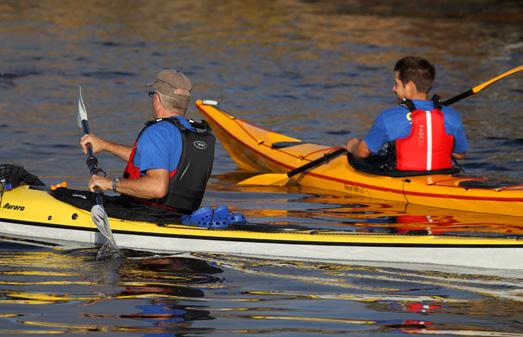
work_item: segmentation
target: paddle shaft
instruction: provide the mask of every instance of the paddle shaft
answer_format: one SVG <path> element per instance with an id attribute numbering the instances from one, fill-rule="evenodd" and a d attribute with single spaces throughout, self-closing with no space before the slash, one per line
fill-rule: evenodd
<path id="1" fill-rule="evenodd" d="M 92 147 L 92 146 L 89 142 L 87 145 L 87 149 L 88 155 L 86 161 L 86 163 L 89 168 L 91 174 L 93 175 L 97 174 L 98 170 L 98 161 L 94 154 Z M 86 120 L 82 120 L 81 122 L 84 135 L 89 134 L 89 130 L 88 121 Z"/>
<path id="2" fill-rule="evenodd" d="M 87 165 L 92 176 L 98 174 L 98 161 L 93 152 L 92 146 L 89 142 L 86 147 L 88 152 L 86 162 Z M 103 191 L 97 187 L 95 187 L 95 197 L 97 205 L 103 206 Z M 89 128 L 88 121 L 85 119 L 81 120 L 81 124 L 84 135 L 89 134 Z"/>
<path id="3" fill-rule="evenodd" d="M 478 93 L 487 87 L 496 82 L 506 77 L 523 70 L 523 66 L 518 66 L 504 73 L 486 81 L 472 88 L 467 90 L 460 94 L 446 100 L 442 104 L 446 106 L 450 105 L 474 94 Z"/>
<path id="4" fill-rule="evenodd" d="M 475 93 L 471 90 L 473 89 L 470 89 L 466 91 L 449 99 L 448 99 L 443 102 L 442 101 L 442 105 L 447 106 L 459 101 L 474 94 Z"/>
<path id="5" fill-rule="evenodd" d="M 337 150 L 327 154 L 325 154 L 321 157 L 306 164 L 290 171 L 285 174 L 289 177 L 289 178 L 304 171 L 323 163 L 333 158 L 348 152 L 345 148 L 341 148 Z"/>

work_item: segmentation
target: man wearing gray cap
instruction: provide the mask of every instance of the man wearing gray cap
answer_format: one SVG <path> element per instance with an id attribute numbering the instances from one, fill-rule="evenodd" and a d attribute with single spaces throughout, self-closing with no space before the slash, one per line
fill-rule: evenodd
<path id="1" fill-rule="evenodd" d="M 205 122 L 199 123 L 187 120 L 185 116 L 191 97 L 192 84 L 189 78 L 179 71 L 169 69 L 158 72 L 154 83 L 147 85 L 153 89 L 148 93 L 152 100 L 152 119 L 139 134 L 133 147 L 116 144 L 91 134 L 84 135 L 80 142 L 83 152 L 87 153 L 87 143 L 91 144 L 95 153 L 106 151 L 128 162 L 123 177 L 110 178 L 93 175 L 89 182 L 89 188 L 92 192 L 96 186 L 104 190 L 112 190 L 139 202 L 172 209 L 182 213 L 190 213 L 199 207 L 212 169 L 215 139 Z"/>

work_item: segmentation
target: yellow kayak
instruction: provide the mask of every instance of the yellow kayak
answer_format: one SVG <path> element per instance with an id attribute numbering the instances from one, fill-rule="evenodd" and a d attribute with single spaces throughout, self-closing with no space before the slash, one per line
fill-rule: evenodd
<path id="1" fill-rule="evenodd" d="M 504 238 L 484 238 L 426 235 L 401 235 L 358 233 L 347 231 L 319 230 L 294 228 L 275 228 L 269 225 L 240 225 L 226 229 L 212 230 L 175 223 L 154 223 L 108 218 L 117 245 L 122 248 L 170 253 L 185 252 L 213 253 L 308 261 L 326 261 L 343 263 L 386 264 L 406 263 L 410 265 L 457 266 L 463 267 L 523 270 L 523 241 L 516 236 Z M 92 222 L 90 213 L 54 198 L 48 191 L 24 185 L 3 193 L 0 203 L 0 233 L 5 237 L 19 237 L 48 242 L 72 242 L 94 245 L 102 244 L 105 239 Z"/>
<path id="2" fill-rule="evenodd" d="M 311 187 L 341 192 L 364 197 L 403 202 L 441 208 L 515 216 L 523 216 L 523 185 L 501 186 L 488 186 L 484 183 L 486 178 L 469 177 L 461 175 L 441 174 L 397 177 L 372 174 L 356 170 L 349 162 L 346 156 L 337 156 L 327 162 L 295 175 L 290 179 L 295 183 Z M 195 103 L 228 153 L 240 168 L 254 172 L 267 172 L 284 173 L 302 166 L 337 150 L 338 148 L 304 142 L 299 139 L 274 132 L 235 117 L 220 109 L 215 101 L 205 101 L 199 100 Z"/>

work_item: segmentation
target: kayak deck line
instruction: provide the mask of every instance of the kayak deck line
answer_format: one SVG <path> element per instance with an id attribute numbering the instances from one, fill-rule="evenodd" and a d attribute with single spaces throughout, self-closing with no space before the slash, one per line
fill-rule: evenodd
<path id="1" fill-rule="evenodd" d="M 482 180 L 486 178 L 453 176 L 449 174 L 440 174 L 404 177 L 379 176 L 357 171 L 353 168 L 345 157 L 338 157 L 318 167 L 299 173 L 293 180 L 304 185 L 378 199 L 400 201 L 428 206 L 484 213 L 500 214 L 516 216 L 523 216 L 523 189 L 514 187 L 518 185 L 495 188 L 458 186 L 461 181 Z M 312 153 L 321 153 L 326 154 L 332 151 L 332 147 L 327 147 L 310 143 L 299 143 L 282 149 L 274 148 L 264 142 L 264 138 L 273 138 L 279 141 L 278 137 L 288 137 L 266 129 L 252 130 L 248 127 L 259 128 L 251 123 L 230 115 L 213 105 L 208 107 L 199 100 L 195 104 L 211 125 L 227 151 L 239 166 L 250 171 L 267 171 L 277 173 L 287 172 L 304 165 L 303 163 L 293 164 L 295 160 L 310 162 L 314 159 L 306 159 Z M 340 185 L 325 185 L 329 181 Z M 329 174 L 329 169 L 340 174 Z M 239 150 L 243 153 L 233 153 Z M 306 155 L 302 154 L 305 149 Z M 351 178 L 342 177 L 347 175 Z"/>
<path id="2" fill-rule="evenodd" d="M 171 233 L 167 233 L 135 230 L 114 229 L 113 234 L 176 238 L 187 238 L 205 240 L 218 240 L 238 242 L 249 242 L 278 243 L 288 245 L 323 245 L 346 246 L 361 246 L 365 247 L 380 246 L 400 247 L 463 248 L 523 248 L 523 242 L 518 238 L 511 237 L 503 238 L 489 238 L 422 235 L 403 235 L 399 234 L 387 235 L 372 233 L 355 233 L 351 232 L 343 233 L 324 233 L 318 234 L 312 233 L 306 234 L 298 232 L 298 236 L 311 237 L 307 240 L 294 238 L 290 239 L 284 237 L 297 233 L 279 232 L 264 232 L 260 235 L 248 235 L 254 233 L 260 233 L 238 230 L 225 230 L 215 229 L 211 230 L 200 228 L 186 228 L 182 225 L 180 229 L 175 227 Z M 88 226 L 75 226 L 0 218 L 0 223 L 31 226 L 42 228 L 52 228 L 83 231 L 97 233 L 96 227 Z M 193 230 L 204 232 L 208 235 L 203 235 L 196 233 L 186 233 Z M 332 240 L 335 236 L 343 237 L 343 240 Z"/>

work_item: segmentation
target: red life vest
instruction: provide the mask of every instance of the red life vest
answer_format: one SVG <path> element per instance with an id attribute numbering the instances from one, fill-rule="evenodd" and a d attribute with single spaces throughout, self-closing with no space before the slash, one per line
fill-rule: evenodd
<path id="1" fill-rule="evenodd" d="M 140 171 L 140 169 L 133 164 L 133 162 L 137 148 L 137 142 L 141 134 L 141 131 L 134 144 L 130 155 L 126 166 L 124 170 L 124 175 L 123 173 L 124 178 L 131 179 L 136 179 L 140 177 L 141 176 Z"/>
<path id="2" fill-rule="evenodd" d="M 454 137 L 445 131 L 444 122 L 444 114 L 437 105 L 430 111 L 417 110 L 412 102 L 408 100 L 405 105 L 411 110 L 412 126 L 409 136 L 402 138 L 396 140 L 396 169 L 400 170 L 421 171 L 426 171 L 448 169 L 452 167 L 452 153 L 454 145 Z"/>
<path id="3" fill-rule="evenodd" d="M 178 166 L 170 172 L 169 189 L 167 195 L 160 199 L 155 199 L 149 200 L 134 198 L 133 199 L 142 203 L 158 206 L 170 208 L 183 213 L 190 213 L 195 210 L 200 206 L 205 190 L 206 185 L 211 173 L 213 164 L 215 139 L 210 130 L 210 128 L 206 122 L 197 123 L 190 121 L 195 131 L 188 130 L 175 118 L 166 118 L 147 123 L 138 136 L 133 147 L 126 167 L 124 171 L 124 178 L 131 179 L 136 179 L 141 176 L 140 169 L 133 164 L 133 160 L 136 152 L 138 139 L 144 130 L 148 127 L 158 122 L 164 121 L 169 122 L 177 127 L 180 131 L 182 135 L 182 141 L 183 147 L 181 157 Z M 190 166 L 191 162 L 198 164 Z"/>

